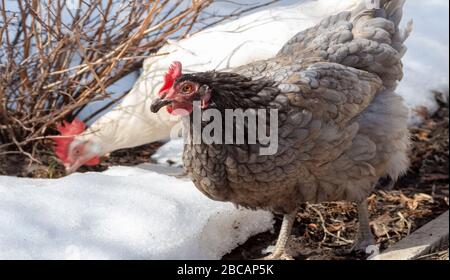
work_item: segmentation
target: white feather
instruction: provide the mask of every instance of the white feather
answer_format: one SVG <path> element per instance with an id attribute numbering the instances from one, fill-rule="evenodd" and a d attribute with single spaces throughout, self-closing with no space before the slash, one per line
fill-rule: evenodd
<path id="1" fill-rule="evenodd" d="M 165 110 L 161 110 L 158 114 L 151 113 L 149 109 L 152 100 L 156 93 L 162 85 L 163 76 L 172 62 L 176 60 L 182 61 L 185 72 L 195 71 L 218 70 L 243 65 L 258 60 L 270 58 L 276 54 L 286 41 L 297 33 L 317 23 L 325 17 L 344 10 L 351 10 L 360 0 L 320 0 L 318 1 L 302 1 L 290 6 L 277 7 L 254 13 L 233 21 L 203 31 L 181 41 L 171 41 L 159 51 L 160 55 L 165 52 L 170 54 L 147 59 L 144 64 L 144 71 L 132 90 L 117 107 L 100 118 L 79 138 L 99 143 L 102 147 L 103 154 L 119 149 L 137 146 L 156 141 L 164 140 L 169 138 L 172 127 L 177 123 L 177 119 L 171 118 Z"/>

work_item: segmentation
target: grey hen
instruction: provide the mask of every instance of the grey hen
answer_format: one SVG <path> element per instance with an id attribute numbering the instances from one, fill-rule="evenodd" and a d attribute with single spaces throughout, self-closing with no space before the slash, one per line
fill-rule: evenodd
<path id="1" fill-rule="evenodd" d="M 274 58 L 249 64 L 226 72 L 182 73 L 181 63 L 175 62 L 167 74 L 158 99 L 153 102 L 151 110 L 155 112 L 165 106 L 170 113 L 175 114 L 181 110 L 187 117 L 186 126 L 190 140 L 201 132 L 194 130 L 193 103 L 197 100 L 201 105 L 201 110 L 216 109 L 220 116 L 203 118 L 200 128 L 205 129 L 218 117 L 220 123 L 225 120 L 227 109 L 276 109 L 278 113 L 278 148 L 274 154 L 263 155 L 259 152 L 268 144 L 260 142 L 251 143 L 248 136 L 241 144 L 223 144 L 219 141 L 198 143 L 193 140 L 186 143 L 183 158 L 185 168 L 198 189 L 211 199 L 232 202 L 240 206 L 255 209 L 265 209 L 285 215 L 274 253 L 268 258 L 280 258 L 284 256 L 286 244 L 300 203 L 344 200 L 356 202 L 358 206 L 360 227 L 353 249 L 362 250 L 374 243 L 370 228 L 366 199 L 380 177 L 387 176 L 396 179 L 409 167 L 407 152 L 410 144 L 407 123 L 408 112 L 401 97 L 394 93 L 397 83 L 402 77 L 402 67 L 401 58 L 405 52 L 404 42 L 411 31 L 411 23 L 405 31 L 398 28 L 402 15 L 403 0 L 384 0 L 379 9 L 367 9 L 365 0 L 354 10 L 329 17 L 316 26 L 301 32 L 291 39 Z M 233 119 L 232 126 L 235 131 L 254 129 L 249 121 L 239 122 Z M 225 132 L 221 131 L 213 138 L 225 141 Z"/>

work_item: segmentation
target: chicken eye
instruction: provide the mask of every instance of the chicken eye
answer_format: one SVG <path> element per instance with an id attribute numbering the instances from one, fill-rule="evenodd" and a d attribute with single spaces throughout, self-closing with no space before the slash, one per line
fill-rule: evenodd
<path id="1" fill-rule="evenodd" d="M 194 87 L 190 84 L 186 84 L 182 86 L 182 92 L 185 93 L 191 93 L 193 91 Z"/>

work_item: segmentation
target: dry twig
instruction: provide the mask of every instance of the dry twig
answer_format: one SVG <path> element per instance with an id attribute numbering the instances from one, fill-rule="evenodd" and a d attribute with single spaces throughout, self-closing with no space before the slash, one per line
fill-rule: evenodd
<path id="1" fill-rule="evenodd" d="M 198 31 L 207 26 L 228 18 L 230 15 L 216 15 L 205 13 L 205 9 L 213 4 L 214 0 L 159 0 L 155 1 L 123 0 L 92 0 L 88 1 L 76 0 L 22 0 L 12 1 L 0 0 L 0 155 L 17 151 L 36 161 L 35 152 L 37 146 L 35 140 L 54 133 L 52 129 L 56 123 L 64 119 L 70 120 L 78 116 L 86 105 L 91 102 L 111 97 L 111 86 L 124 77 L 141 68 L 143 59 L 155 54 L 168 39 L 180 39 Z M 235 17 L 247 11 L 279 0 L 261 0 L 250 5 L 234 4 L 238 7 L 232 16 Z M 93 114 L 99 114 L 121 99 L 117 98 Z M 93 115 L 85 117 L 91 119 Z"/>

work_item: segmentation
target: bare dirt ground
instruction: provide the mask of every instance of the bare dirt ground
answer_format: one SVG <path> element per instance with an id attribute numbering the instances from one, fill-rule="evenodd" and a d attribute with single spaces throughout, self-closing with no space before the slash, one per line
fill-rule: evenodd
<path id="1" fill-rule="evenodd" d="M 371 228 L 382 251 L 449 209 L 449 176 L 448 172 L 449 114 L 448 102 L 440 102 L 440 109 L 433 116 L 429 117 L 419 126 L 411 128 L 413 144 L 413 148 L 411 152 L 411 167 L 408 173 L 396 183 L 392 190 L 380 187 L 368 198 L 371 217 Z M 365 259 L 364 255 L 340 255 L 336 252 L 349 247 L 356 233 L 357 223 L 357 213 L 353 204 L 341 202 L 314 205 L 302 205 L 299 212 L 293 229 L 289 252 L 295 259 Z M 63 169 L 56 161 L 52 153 L 43 153 L 40 159 L 44 164 L 30 163 L 27 157 L 12 155 L 0 157 L 0 175 L 42 178 L 56 178 L 64 175 Z M 98 166 L 92 167 L 83 167 L 80 172 L 106 170 L 109 166 L 120 165 L 133 165 L 148 162 L 150 157 L 161 144 L 155 143 L 131 149 L 120 150 L 113 153 Z M 281 217 L 276 217 L 274 231 L 258 234 L 225 256 L 224 259 L 256 259 L 264 256 L 262 250 L 275 243 L 281 222 Z M 421 259 L 448 259 L 448 246 Z M 429 115 L 424 109 L 418 109 L 425 116 Z"/>

